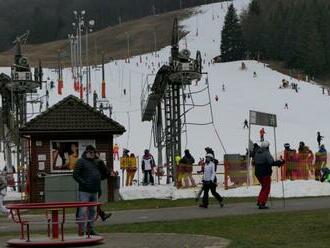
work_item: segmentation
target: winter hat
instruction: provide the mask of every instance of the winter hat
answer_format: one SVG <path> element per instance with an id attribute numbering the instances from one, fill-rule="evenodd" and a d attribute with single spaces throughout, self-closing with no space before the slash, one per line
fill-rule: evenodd
<path id="1" fill-rule="evenodd" d="M 95 147 L 91 145 L 87 145 L 85 151 L 94 151 L 95 153 L 96 149 Z"/>
<path id="2" fill-rule="evenodd" d="M 260 147 L 263 148 L 269 148 L 269 142 L 267 141 L 263 141 L 262 143 L 261 141 Z"/>
<path id="3" fill-rule="evenodd" d="M 207 158 L 208 157 L 212 159 L 215 157 L 210 153 L 208 153 L 204 156 Z"/>
<path id="4" fill-rule="evenodd" d="M 290 144 L 289 143 L 285 143 L 284 146 L 286 148 L 290 148 Z"/>
<path id="5" fill-rule="evenodd" d="M 184 152 L 185 154 L 189 154 L 189 150 L 187 148 Z"/>

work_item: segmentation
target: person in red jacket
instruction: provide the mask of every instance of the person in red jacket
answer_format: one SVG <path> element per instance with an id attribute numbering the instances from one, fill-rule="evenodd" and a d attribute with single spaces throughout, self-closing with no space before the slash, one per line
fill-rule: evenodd
<path id="1" fill-rule="evenodd" d="M 119 145 L 117 144 L 115 144 L 113 148 L 113 159 L 116 160 L 116 156 L 118 161 L 119 159 Z"/>
<path id="2" fill-rule="evenodd" d="M 263 142 L 264 140 L 264 136 L 265 132 L 264 128 L 261 128 L 259 132 L 260 132 L 260 141 Z"/>
<path id="3" fill-rule="evenodd" d="M 284 151 L 284 159 L 285 163 L 282 167 L 281 170 L 282 180 L 284 180 L 288 179 L 293 180 L 297 178 L 297 154 L 295 149 L 291 149 L 289 143 L 285 143 L 284 146 L 285 150 Z"/>
<path id="4" fill-rule="evenodd" d="M 314 159 L 314 155 L 312 151 L 310 150 L 308 146 L 306 146 L 304 142 L 301 141 L 299 144 L 298 153 L 298 163 L 300 174 L 300 179 L 303 179 L 308 180 L 310 171 L 312 168 L 312 164 Z"/>

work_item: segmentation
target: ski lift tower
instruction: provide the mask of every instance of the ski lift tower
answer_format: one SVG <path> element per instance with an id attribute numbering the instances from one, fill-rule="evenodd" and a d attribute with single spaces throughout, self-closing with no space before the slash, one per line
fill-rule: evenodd
<path id="1" fill-rule="evenodd" d="M 7 165 L 9 169 L 14 163 L 12 160 L 12 153 L 16 152 L 16 156 L 17 162 L 16 162 L 19 184 L 23 183 L 21 175 L 25 168 L 28 154 L 25 153 L 25 145 L 19 136 L 19 128 L 25 124 L 27 120 L 27 94 L 37 92 L 37 88 L 41 86 L 42 82 L 42 69 L 40 63 L 38 68 L 34 69 L 34 80 L 32 77 L 31 69 L 27 58 L 22 55 L 21 47 L 26 41 L 30 32 L 28 30 L 26 33 L 16 38 L 14 42 L 16 45 L 16 51 L 14 59 L 14 63 L 11 67 L 11 77 L 3 73 L 0 76 L 0 92 L 2 100 L 2 108 L 1 115 L 3 131 L 1 136 L 4 146 L 4 153 Z M 16 151 L 12 150 L 15 145 L 16 147 Z M 19 190 L 22 188 L 19 186 Z"/>
<path id="2" fill-rule="evenodd" d="M 158 164 L 162 165 L 162 148 L 165 147 L 166 151 L 167 177 L 167 183 L 170 183 L 170 178 L 175 181 L 175 155 L 181 155 L 181 145 L 182 121 L 181 119 L 184 114 L 182 110 L 183 108 L 181 103 L 185 104 L 181 99 L 183 90 L 187 85 L 191 85 L 192 80 L 200 80 L 202 75 L 202 67 L 201 54 L 197 50 L 196 59 L 190 58 L 191 53 L 188 49 L 179 50 L 179 30 L 177 17 L 175 18 L 173 25 L 172 42 L 171 55 L 169 59 L 169 65 L 163 65 L 159 70 L 156 75 L 153 85 L 149 85 L 142 91 L 141 99 L 142 121 L 152 121 L 153 125 L 154 141 L 155 145 L 158 149 Z"/>

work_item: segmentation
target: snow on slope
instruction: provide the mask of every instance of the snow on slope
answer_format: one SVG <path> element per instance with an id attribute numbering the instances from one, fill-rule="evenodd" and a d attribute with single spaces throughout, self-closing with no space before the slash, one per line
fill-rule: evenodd
<path id="1" fill-rule="evenodd" d="M 276 114 L 278 118 L 277 139 L 278 151 L 282 151 L 283 143 L 290 142 L 295 148 L 302 139 L 313 151 L 317 151 L 316 132 L 320 131 L 325 137 L 325 146 L 329 146 L 330 132 L 328 125 L 328 110 L 330 106 L 330 97 L 321 94 L 320 87 L 301 81 L 294 80 L 287 76 L 272 70 L 255 61 L 244 61 L 247 66 L 247 71 L 240 70 L 241 61 L 221 64 L 208 64 L 211 59 L 219 54 L 220 36 L 227 8 L 227 3 L 216 3 L 195 8 L 196 14 L 180 23 L 189 33 L 180 43 L 181 50 L 187 44 L 193 55 L 200 49 L 202 55 L 204 70 L 208 75 L 215 126 L 218 131 L 226 149 L 227 153 L 245 153 L 248 141 L 248 131 L 243 129 L 243 120 L 248 117 L 249 110 L 254 110 Z M 140 63 L 140 55 L 131 59 L 129 64 L 122 60 L 109 63 L 105 66 L 106 72 L 107 94 L 113 106 L 113 119 L 124 125 L 127 131 L 124 135 L 116 138 L 115 142 L 119 144 L 121 148 L 127 148 L 132 152 L 141 156 L 145 148 L 149 148 L 150 144 L 151 123 L 141 121 L 140 97 L 143 86 L 149 76 L 149 83 L 152 83 L 152 70 L 157 71 L 158 63 L 163 64 L 168 61 L 170 53 L 170 47 L 166 47 L 155 53 L 142 55 L 142 63 Z M 224 152 L 216 136 L 214 128 L 210 125 L 202 126 L 188 125 L 188 133 L 182 136 L 183 148 L 189 148 L 196 159 L 204 155 L 204 147 L 209 146 L 213 147 L 218 158 L 222 158 Z M 50 94 L 50 105 L 54 104 L 67 95 L 72 94 L 79 96 L 77 92 L 73 92 L 73 81 L 71 76 L 70 69 L 64 69 L 64 95 L 59 97 L 54 89 Z M 208 107 L 198 108 L 196 107 L 187 114 L 188 122 L 204 123 L 211 120 L 211 113 Z M 278 89 L 282 79 L 297 83 L 300 89 L 298 94 L 292 90 L 282 90 Z M 92 74 L 93 89 L 100 93 L 101 79 L 101 72 L 93 69 Z M 188 101 L 193 100 L 195 104 L 204 104 L 208 102 L 208 94 L 204 93 L 194 94 Z M 319 184 L 311 183 L 310 187 L 316 187 L 312 191 L 317 195 L 330 194 L 330 188 L 325 186 L 321 189 Z M 190 88 L 194 92 L 205 88 L 206 76 L 196 86 L 194 82 Z M 234 5 L 240 11 L 248 5 L 249 0 L 235 0 Z M 266 137 L 271 143 L 271 148 L 274 149 L 273 130 L 266 127 Z M 253 127 L 251 134 L 252 140 L 257 142 L 259 127 Z M 45 76 L 56 81 L 56 74 L 49 70 L 45 70 Z M 136 188 L 122 189 L 123 194 L 130 192 L 139 198 Z M 143 197 L 148 198 L 157 194 L 158 187 L 153 187 L 155 192 Z M 283 105 L 287 102 L 290 110 L 285 110 Z M 249 194 L 243 189 L 237 189 L 243 194 Z M 226 91 L 222 93 L 222 84 L 225 84 Z M 151 144 L 151 150 L 155 156 L 156 151 Z M 214 101 L 215 95 L 219 96 L 219 102 Z M 301 184 L 308 192 L 311 188 L 305 188 L 305 182 Z M 119 165 L 116 160 L 115 167 L 119 170 Z M 257 77 L 252 77 L 255 70 Z M 122 94 L 125 88 L 127 95 Z M 139 193 L 146 190 L 140 188 Z M 302 192 L 296 192 L 298 197 Z M 254 195 L 256 190 L 251 189 Z M 234 196 L 234 190 L 230 190 Z M 295 192 L 290 195 L 295 196 Z"/>

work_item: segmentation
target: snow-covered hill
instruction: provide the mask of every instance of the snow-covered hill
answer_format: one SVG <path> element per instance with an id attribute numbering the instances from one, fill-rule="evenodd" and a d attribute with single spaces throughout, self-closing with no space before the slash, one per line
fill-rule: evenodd
<path id="1" fill-rule="evenodd" d="M 179 42 L 182 49 L 186 46 L 194 55 L 197 50 L 201 51 L 204 64 L 203 70 L 208 73 L 196 86 L 194 82 L 190 88 L 191 92 L 197 92 L 204 88 L 209 82 L 215 129 L 212 125 L 187 125 L 188 132 L 182 136 L 183 148 L 188 148 L 195 158 L 202 157 L 204 153 L 204 147 L 209 146 L 213 147 L 218 158 L 222 158 L 224 153 L 215 132 L 217 130 L 225 147 L 227 153 L 244 153 L 248 143 L 248 130 L 243 128 L 243 121 L 248 118 L 249 109 L 277 114 L 278 126 L 276 130 L 278 151 L 283 150 L 283 144 L 288 142 L 297 149 L 299 141 L 304 141 L 313 151 L 317 151 L 316 132 L 320 131 L 325 138 L 324 143 L 327 148 L 330 143 L 330 130 L 328 125 L 330 104 L 330 97 L 322 94 L 321 87 L 305 82 L 296 80 L 270 69 L 265 64 L 254 61 L 244 61 L 248 70 L 240 70 L 242 61 L 218 64 L 209 63 L 211 59 L 219 54 L 221 32 L 228 3 L 216 3 L 195 8 L 196 14 L 180 23 L 189 34 Z M 150 146 L 153 154 L 157 154 L 151 143 L 151 123 L 141 122 L 141 115 L 140 98 L 142 89 L 148 78 L 152 79 L 151 73 L 156 72 L 159 64 L 161 65 L 168 61 L 170 50 L 168 46 L 154 53 L 131 58 L 130 63 L 123 61 L 115 61 L 106 65 L 107 96 L 113 106 L 113 119 L 124 125 L 128 132 L 114 140 L 122 148 L 126 148 L 138 155 L 142 155 L 144 149 Z M 56 89 L 50 93 L 50 105 L 54 104 L 69 94 L 80 95 L 73 88 L 73 82 L 70 69 L 64 69 L 64 94 L 58 97 Z M 187 114 L 188 122 L 205 123 L 211 121 L 211 108 L 207 107 L 196 107 Z M 188 102 L 193 100 L 196 105 L 208 103 L 209 99 L 205 91 L 198 94 L 192 94 Z M 92 86 L 100 95 L 101 81 L 101 72 L 92 69 Z M 279 89 L 282 79 L 286 79 L 291 83 L 298 83 L 299 92 L 287 89 Z M 249 0 L 234 0 L 235 7 L 240 11 L 248 6 Z M 266 133 L 265 138 L 271 142 L 271 149 L 274 149 L 273 129 L 265 127 Z M 252 141 L 258 141 L 260 127 L 253 127 L 251 131 Z M 56 73 L 46 69 L 44 76 L 56 81 Z M 284 104 L 288 103 L 289 109 L 284 109 Z M 215 95 L 219 95 L 219 101 L 215 101 Z M 258 77 L 252 76 L 255 71 Z M 221 90 L 224 83 L 225 91 Z"/>

